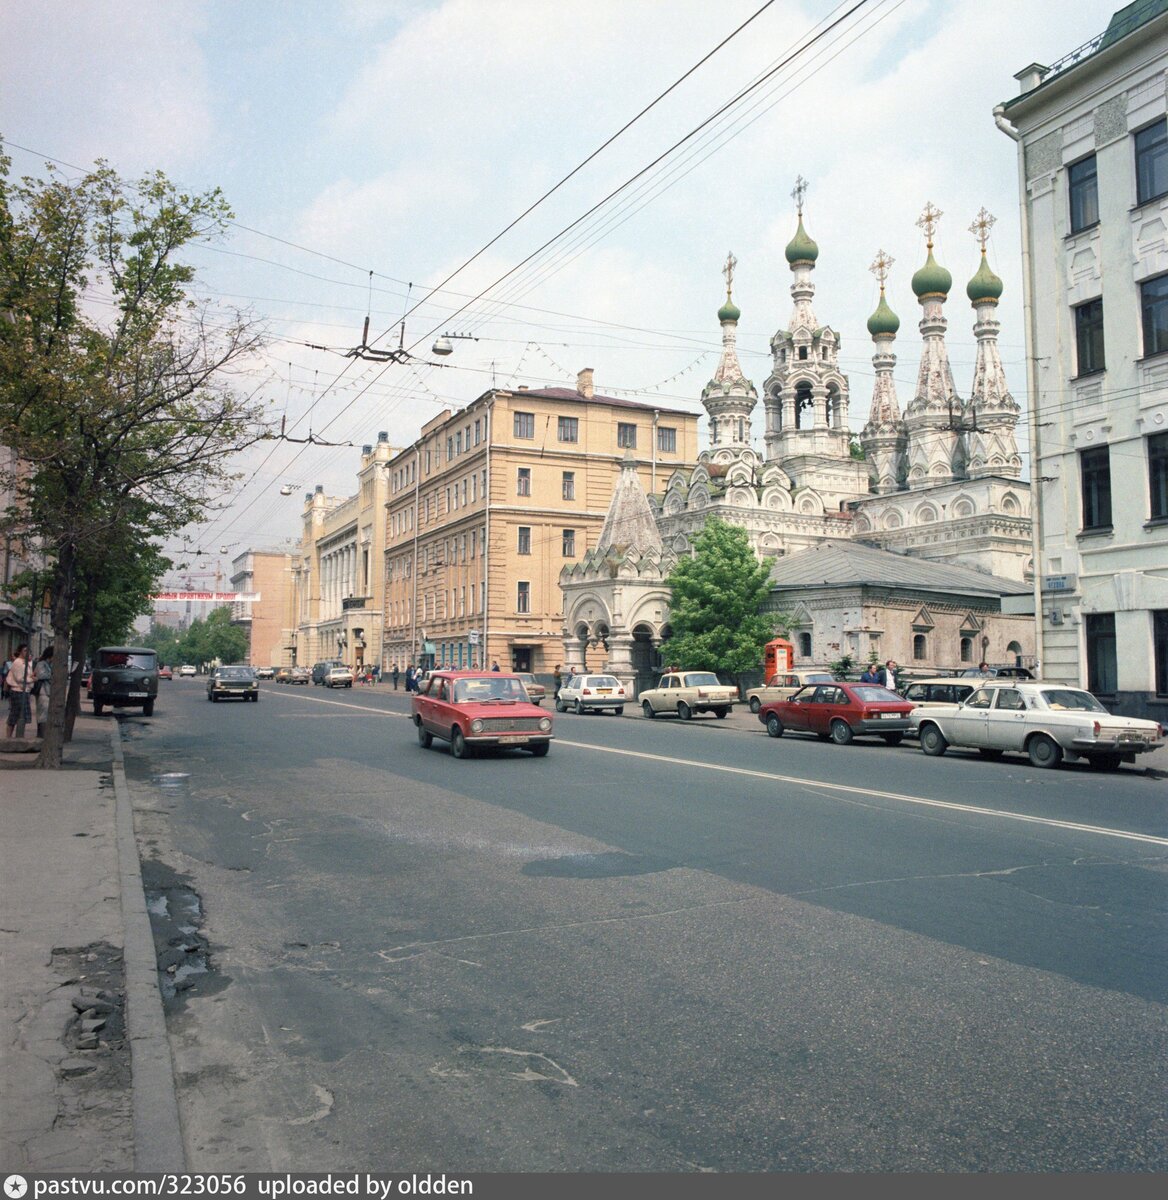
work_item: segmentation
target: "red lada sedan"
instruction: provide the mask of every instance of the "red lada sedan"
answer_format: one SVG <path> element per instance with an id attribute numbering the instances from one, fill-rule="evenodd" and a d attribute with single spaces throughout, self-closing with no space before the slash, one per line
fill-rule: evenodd
<path id="1" fill-rule="evenodd" d="M 757 714 L 770 736 L 781 737 L 786 732 L 814 733 L 823 740 L 831 740 L 840 745 L 847 745 L 857 736 L 879 736 L 889 745 L 899 745 L 909 727 L 909 715 L 915 705 L 879 684 L 836 683 L 805 686 L 787 699 L 764 703 Z"/>
<path id="2" fill-rule="evenodd" d="M 499 672 L 476 672 L 439 669 L 431 673 L 419 692 L 411 697 L 412 716 L 420 744 L 428 749 L 434 738 L 449 741 L 452 756 L 459 758 L 469 757 L 479 748 L 521 748 L 538 757 L 547 755 L 552 737 L 552 718 L 529 700 L 519 675 Z"/>

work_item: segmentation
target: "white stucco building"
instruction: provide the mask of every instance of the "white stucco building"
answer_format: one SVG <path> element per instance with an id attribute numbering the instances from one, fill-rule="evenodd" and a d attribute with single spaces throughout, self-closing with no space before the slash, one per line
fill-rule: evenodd
<path id="1" fill-rule="evenodd" d="M 1017 73 L 1022 94 L 994 111 L 1000 128 L 1017 141 L 1021 196 L 1027 341 L 1032 403 L 1032 475 L 1040 550 L 1040 647 L 1044 677 L 1086 686 L 1118 710 L 1162 720 L 1168 715 L 1168 102 L 1168 0 L 1138 0 L 1115 13 L 1106 31 L 1050 68 L 1034 64 Z"/>

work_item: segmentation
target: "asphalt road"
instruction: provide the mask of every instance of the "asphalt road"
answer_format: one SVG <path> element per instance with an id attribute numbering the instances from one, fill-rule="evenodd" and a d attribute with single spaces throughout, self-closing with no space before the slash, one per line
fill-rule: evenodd
<path id="1" fill-rule="evenodd" d="M 144 874 L 173 916 L 170 963 L 189 952 L 192 967 L 168 1014 L 191 1170 L 700 1171 L 1162 1171 L 1168 1168 L 1168 980 L 1164 926 L 1168 796 L 1160 780 L 957 755 L 927 760 L 916 748 L 769 738 L 754 718 L 671 720 L 562 715 L 547 759 L 516 752 L 465 761 L 417 744 L 402 691 L 264 686 L 260 704 L 206 704 L 202 680 L 166 683 L 154 718 L 122 717 Z"/>

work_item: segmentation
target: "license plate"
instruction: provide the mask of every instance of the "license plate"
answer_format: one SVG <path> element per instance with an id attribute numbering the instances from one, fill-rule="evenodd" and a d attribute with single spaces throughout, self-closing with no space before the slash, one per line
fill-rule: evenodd
<path id="1" fill-rule="evenodd" d="M 610 688 L 597 688 L 597 693 L 601 695 L 607 695 L 611 693 L 612 689 Z"/>
<path id="2" fill-rule="evenodd" d="M 519 735 L 503 735 L 498 738 L 499 744 L 521 744 L 526 743 L 530 740 L 527 736 Z"/>
<path id="3" fill-rule="evenodd" d="M 131 692 L 127 694 L 127 698 L 147 698 L 147 693 L 143 692 Z"/>
<path id="4" fill-rule="evenodd" d="M 884 712 L 879 714 L 881 718 L 886 719 L 897 719 L 902 715 L 898 713 L 888 712 Z"/>

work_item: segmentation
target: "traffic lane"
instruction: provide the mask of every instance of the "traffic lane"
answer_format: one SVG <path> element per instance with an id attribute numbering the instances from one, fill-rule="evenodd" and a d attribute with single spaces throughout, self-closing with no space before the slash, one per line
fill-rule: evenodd
<path id="1" fill-rule="evenodd" d="M 302 726 L 295 747 L 317 743 L 335 757 L 327 787 L 337 787 L 350 763 L 384 770 L 392 786 L 437 785 L 604 841 L 654 868 L 689 867 L 821 904 L 1090 983 L 1159 999 L 1165 997 L 1162 866 L 1165 848 L 1092 832 L 1016 821 L 982 811 L 946 809 L 875 793 L 873 785 L 842 792 L 829 780 L 772 774 L 768 740 L 758 748 L 757 769 L 744 765 L 749 740 L 736 737 L 737 762 L 719 764 L 709 752 L 700 760 L 634 750 L 614 754 L 612 746 L 576 744 L 562 737 L 546 760 L 514 752 L 460 762 L 438 747 L 423 751 L 402 718 L 366 720 L 348 701 L 292 706 L 283 722 Z M 581 730 L 605 726 L 610 738 L 620 737 L 621 721 L 577 717 Z M 882 758 L 894 754 L 881 746 L 872 752 Z"/>
<path id="2" fill-rule="evenodd" d="M 303 770 L 260 760 L 259 745 L 279 745 L 253 721 L 236 725 L 246 773 L 268 781 L 268 792 L 240 798 L 227 755 L 207 754 L 195 795 L 171 800 L 170 818 L 206 896 L 219 964 L 233 982 L 212 996 L 194 998 L 173 1037 L 192 1169 L 247 1169 L 262 1155 L 280 1169 L 392 1169 L 403 1160 L 422 1170 L 1143 1170 L 1164 1168 L 1164 1011 L 1136 998 L 1116 995 L 703 871 L 638 861 L 621 847 L 567 832 L 555 821 L 464 794 L 469 779 L 494 766 L 509 766 L 511 800 L 539 807 L 534 760 L 481 760 L 451 788 L 338 757 Z M 249 870 L 225 868 L 219 857 L 243 840 L 256 843 Z M 343 754 L 347 721 L 323 731 Z M 157 774 L 171 759 L 166 745 L 147 768 Z M 196 711 L 187 729 L 215 727 Z"/>

